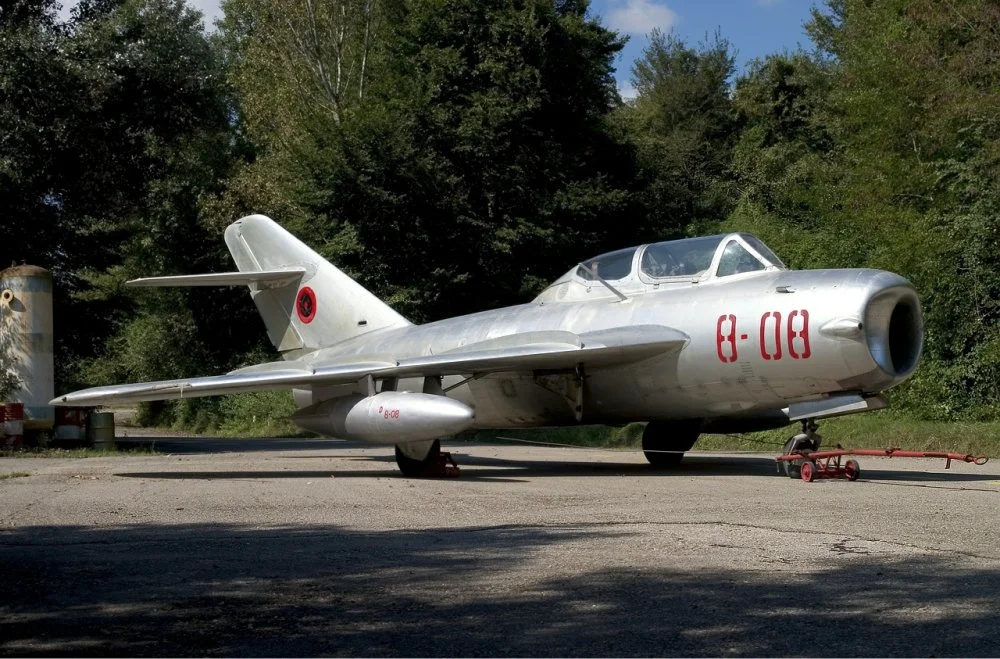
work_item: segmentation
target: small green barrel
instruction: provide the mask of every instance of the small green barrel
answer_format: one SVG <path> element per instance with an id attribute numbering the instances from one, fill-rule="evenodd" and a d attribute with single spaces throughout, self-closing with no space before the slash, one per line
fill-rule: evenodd
<path id="1" fill-rule="evenodd" d="M 88 438 L 92 446 L 96 449 L 113 449 L 115 446 L 115 435 L 114 418 L 113 413 L 107 412 L 93 412 L 89 415 L 88 426 Z"/>

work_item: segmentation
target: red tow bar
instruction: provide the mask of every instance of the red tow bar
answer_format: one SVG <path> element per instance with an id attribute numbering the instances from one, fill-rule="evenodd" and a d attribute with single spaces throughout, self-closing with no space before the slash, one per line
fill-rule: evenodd
<path id="1" fill-rule="evenodd" d="M 865 456 L 917 458 L 943 458 L 947 460 L 945 469 L 950 468 L 952 460 L 982 465 L 988 462 L 988 457 L 944 452 L 904 451 L 894 447 L 883 449 L 843 449 L 838 447 L 835 451 L 801 451 L 784 454 L 776 458 L 778 464 L 785 463 L 786 472 L 791 478 L 801 477 L 803 481 L 810 482 L 822 478 L 845 478 L 852 481 L 857 479 L 860 473 L 860 467 L 857 461 L 852 459 L 842 463 L 843 456 Z"/>

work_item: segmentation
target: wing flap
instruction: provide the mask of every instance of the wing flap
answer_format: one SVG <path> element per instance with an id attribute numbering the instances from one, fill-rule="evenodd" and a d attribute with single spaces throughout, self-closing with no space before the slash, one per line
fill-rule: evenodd
<path id="1" fill-rule="evenodd" d="M 214 273 L 189 275 L 140 278 L 126 282 L 126 286 L 133 287 L 181 287 L 254 285 L 262 289 L 279 288 L 296 284 L 306 272 L 305 268 L 297 267 L 272 270 Z"/>
<path id="2" fill-rule="evenodd" d="M 248 367 L 225 375 L 90 388 L 59 397 L 50 402 L 55 406 L 93 406 L 285 389 L 354 383 L 369 375 L 377 378 L 483 374 L 510 371 L 569 370 L 581 364 L 589 368 L 601 368 L 632 363 L 682 349 L 690 339 L 680 331 L 662 326 L 634 326 L 583 334 L 571 342 L 535 342 L 518 345 L 513 340 L 508 347 L 457 351 L 404 359 L 394 362 L 362 360 L 312 368 L 301 361 L 276 362 Z"/>

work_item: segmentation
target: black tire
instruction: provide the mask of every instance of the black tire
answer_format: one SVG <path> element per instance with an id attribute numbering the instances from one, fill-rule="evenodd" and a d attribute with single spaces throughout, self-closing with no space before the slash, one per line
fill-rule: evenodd
<path id="1" fill-rule="evenodd" d="M 397 464 L 403 476 L 410 478 L 418 477 L 428 470 L 439 458 L 441 451 L 441 447 L 439 439 L 434 441 L 426 457 L 422 460 L 416 460 L 405 455 L 398 445 L 395 448 L 395 456 Z"/>
<path id="2" fill-rule="evenodd" d="M 649 422 L 644 430 L 642 440 L 642 447 L 647 461 L 653 466 L 659 468 L 677 467 L 681 462 L 684 453 L 692 448 L 701 432 L 702 422 L 699 418 L 694 420 L 668 421 L 657 421 Z"/>
<path id="3" fill-rule="evenodd" d="M 800 478 L 800 466 L 793 461 L 783 461 L 782 463 L 786 476 L 795 479 Z M 788 440 L 784 445 L 782 450 L 783 454 L 790 454 L 792 450 L 794 442 L 794 437 Z"/>
<path id="4" fill-rule="evenodd" d="M 794 448 L 796 451 L 807 450 L 814 453 L 818 448 L 815 442 L 811 440 L 800 442 L 798 446 L 795 446 L 796 436 L 793 436 L 784 444 L 782 452 L 787 455 L 792 453 Z M 783 461 L 784 470 L 786 475 L 794 479 L 800 478 L 800 465 L 792 461 Z"/>

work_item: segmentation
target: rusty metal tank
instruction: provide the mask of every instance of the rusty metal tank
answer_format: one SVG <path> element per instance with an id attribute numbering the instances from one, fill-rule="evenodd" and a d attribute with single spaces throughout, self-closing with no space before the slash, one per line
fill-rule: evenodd
<path id="1" fill-rule="evenodd" d="M 54 396 L 54 363 L 52 275 L 49 271 L 37 266 L 21 265 L 0 271 L 0 368 L 11 369 L 17 376 L 21 384 L 7 397 L 7 401 L 24 403 L 24 430 L 51 430 L 54 422 L 54 409 L 47 404 Z"/>

